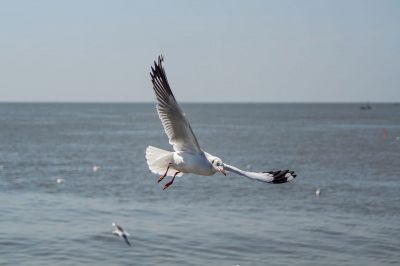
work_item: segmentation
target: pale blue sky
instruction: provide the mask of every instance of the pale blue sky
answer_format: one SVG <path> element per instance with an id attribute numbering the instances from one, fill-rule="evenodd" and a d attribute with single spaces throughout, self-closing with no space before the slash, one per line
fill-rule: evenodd
<path id="1" fill-rule="evenodd" d="M 150 64 L 161 52 L 164 56 L 168 78 L 178 101 L 223 102 L 227 101 L 264 102 L 305 102 L 400 101 L 400 1 L 197 1 L 101 1 L 97 0 L 61 1 L 11 1 L 0 1 L 0 101 L 77 101 L 148 102 L 154 100 L 149 77 Z"/>

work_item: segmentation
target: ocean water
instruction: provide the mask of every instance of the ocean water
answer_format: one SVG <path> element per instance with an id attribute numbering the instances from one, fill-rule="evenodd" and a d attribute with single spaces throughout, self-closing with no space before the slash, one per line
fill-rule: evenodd
<path id="1" fill-rule="evenodd" d="M 357 104 L 184 104 L 183 107 L 202 147 L 207 151 L 240 168 L 258 171 L 291 168 L 299 175 L 293 182 L 279 185 L 266 184 L 230 174 L 205 177 L 187 174 L 177 179 L 168 190 L 162 191 L 163 184 L 157 184 L 158 176 L 149 172 L 143 155 L 147 145 L 170 149 L 153 104 L 22 104 L 2 103 L 0 109 L 0 265 L 291 265 L 400 265 L 400 106 L 388 104 L 373 105 L 373 110 L 360 110 Z M 111 222 L 117 222 L 130 233 L 131 248 L 112 233 Z M 57 178 L 63 178 L 65 183 L 56 183 Z M 317 188 L 322 190 L 318 198 L 315 194 Z"/>

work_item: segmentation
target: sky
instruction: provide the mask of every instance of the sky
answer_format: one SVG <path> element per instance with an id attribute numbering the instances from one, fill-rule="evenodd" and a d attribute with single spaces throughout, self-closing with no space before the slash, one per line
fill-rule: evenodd
<path id="1" fill-rule="evenodd" d="M 150 67 L 159 54 L 164 54 L 166 72 L 177 101 L 186 102 L 400 102 L 400 1 L 395 0 L 369 1 L 344 0 L 272 1 L 161 1 L 83 0 L 55 1 L 51 0 L 21 1 L 0 1 L 0 102 L 153 102 L 154 98 L 149 73 Z"/>

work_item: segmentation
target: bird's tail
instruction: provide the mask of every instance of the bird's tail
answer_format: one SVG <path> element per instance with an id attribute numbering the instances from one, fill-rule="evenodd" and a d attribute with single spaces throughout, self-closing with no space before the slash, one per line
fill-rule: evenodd
<path id="1" fill-rule="evenodd" d="M 169 165 L 173 160 L 173 152 L 168 151 L 157 148 L 152 146 L 148 146 L 146 150 L 146 158 L 148 166 L 151 172 L 161 175 L 164 174 Z M 167 175 L 172 176 L 176 171 L 172 169 L 170 169 Z"/>

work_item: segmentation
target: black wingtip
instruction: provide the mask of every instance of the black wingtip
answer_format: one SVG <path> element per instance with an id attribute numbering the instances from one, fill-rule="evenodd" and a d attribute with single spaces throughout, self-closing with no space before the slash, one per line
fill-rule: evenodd
<path id="1" fill-rule="evenodd" d="M 169 96 L 173 96 L 173 94 L 170 88 L 166 74 L 163 65 L 164 59 L 163 55 L 159 55 L 157 60 L 154 61 L 154 66 L 151 66 L 151 73 L 150 73 L 152 84 L 153 82 L 153 87 L 157 94 L 161 96 L 164 94 L 166 95 L 163 95 L 167 98 Z"/>
<path id="2" fill-rule="evenodd" d="M 131 244 L 128 239 L 127 236 L 124 235 L 123 237 L 125 241 L 128 246 L 131 246 Z"/>
<path id="3" fill-rule="evenodd" d="M 158 58 L 158 60 L 156 61 L 154 61 L 154 68 L 156 69 L 158 68 L 163 69 L 163 65 L 162 67 L 164 60 L 164 59 L 163 55 L 159 55 Z"/>
<path id="4" fill-rule="evenodd" d="M 275 171 L 263 172 L 266 173 L 270 174 L 273 176 L 273 180 L 269 183 L 278 184 L 285 183 L 290 181 L 295 178 L 296 178 L 297 174 L 294 173 L 294 171 L 288 170 L 277 170 L 279 171 Z"/>

